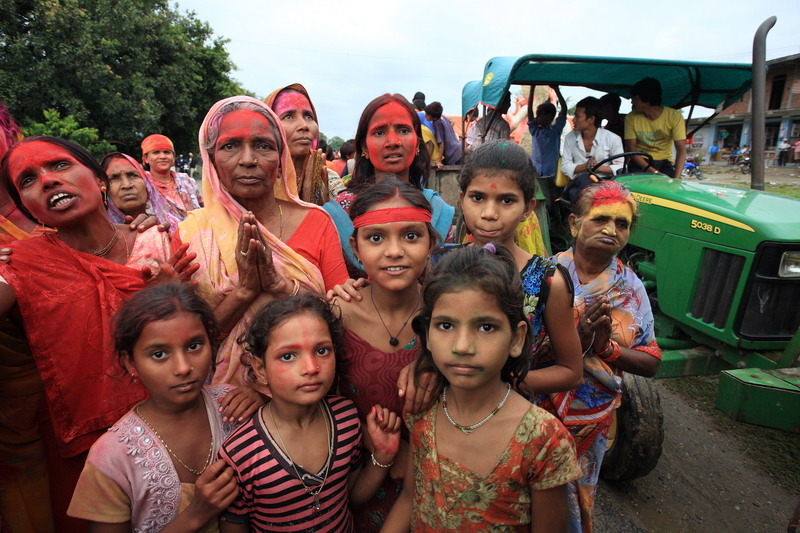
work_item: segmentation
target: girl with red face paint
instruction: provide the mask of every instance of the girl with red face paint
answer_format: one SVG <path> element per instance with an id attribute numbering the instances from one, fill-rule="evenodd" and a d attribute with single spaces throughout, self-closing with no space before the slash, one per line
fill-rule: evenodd
<path id="1" fill-rule="evenodd" d="M 424 188 L 425 180 L 430 169 L 429 155 L 423 144 L 420 120 L 410 103 L 401 95 L 388 93 L 374 99 L 365 108 L 359 121 L 355 141 L 355 168 L 347 190 L 323 206 L 333 219 L 338 229 L 343 251 L 352 265 L 360 269 L 360 263 L 356 258 L 350 245 L 349 238 L 353 231 L 353 225 L 347 213 L 356 195 L 388 177 L 395 177 L 420 189 L 432 207 L 432 225 L 444 239 L 449 235 L 455 210 L 445 202 L 437 192 Z"/>
<path id="2" fill-rule="evenodd" d="M 337 312 L 323 300 L 311 294 L 303 294 L 270 303 L 258 312 L 242 341 L 247 350 L 248 376 L 272 391 L 271 401 L 235 432 L 223 445 L 220 455 L 235 470 L 241 493 L 224 515 L 220 528 L 221 533 L 261 530 L 288 531 L 354 532 L 351 507 L 359 507 L 372 497 L 386 476 L 399 448 L 401 418 L 378 404 L 371 404 L 364 423 L 360 422 L 355 405 L 348 399 L 329 393 L 336 373 L 336 358 L 342 350 L 342 325 Z M 369 442 L 363 447 L 362 438 Z"/>
<path id="3" fill-rule="evenodd" d="M 110 315 L 134 292 L 144 287 L 157 267 L 164 273 L 177 269 L 190 276 L 192 272 L 184 246 L 171 256 L 172 246 L 168 235 L 154 228 L 140 234 L 129 227 L 109 223 L 104 203 L 108 187 L 107 177 L 94 159 L 85 149 L 68 141 L 51 137 L 33 137 L 21 141 L 5 155 L 1 171 L 6 189 L 19 211 L 56 231 L 13 243 L 13 261 L 0 265 L 0 319 L 17 309 L 27 332 L 30 348 L 42 378 L 51 421 L 45 427 L 51 471 L 51 488 L 57 530 L 81 530 L 69 521 L 63 522 L 67 497 L 71 492 L 89 446 L 126 410 L 142 397 L 143 391 L 138 386 L 120 387 L 108 374 Z"/>
<path id="4" fill-rule="evenodd" d="M 236 341 L 243 333 L 256 311 L 272 300 L 307 291 L 322 293 L 348 278 L 335 229 L 329 217 L 319 206 L 303 201 L 298 197 L 289 147 L 279 119 L 267 105 L 250 97 L 238 96 L 219 101 L 209 110 L 200 131 L 205 207 L 191 212 L 178 228 L 181 240 L 190 244 L 190 249 L 198 254 L 199 269 L 196 279 L 209 298 L 225 338 L 220 349 L 222 358 L 213 377 L 213 383 L 242 383 L 241 362 L 242 348 Z"/>
<path id="5" fill-rule="evenodd" d="M 359 194 L 350 212 L 355 229 L 349 240 L 371 281 L 370 285 L 361 291 L 362 299 L 347 301 L 338 298 L 346 331 L 344 350 L 337 355 L 340 393 L 356 402 L 362 420 L 367 416 L 372 405 L 377 403 L 400 415 L 405 401 L 398 393 L 397 383 L 403 369 L 415 361 L 420 349 L 419 340 L 411 329 L 411 322 L 418 312 L 421 287 L 419 280 L 425 271 L 428 256 L 439 238 L 432 226 L 430 205 L 418 189 L 390 177 Z M 361 509 L 355 512 L 355 528 L 360 532 L 378 531 L 395 500 L 401 486 L 400 479 L 405 474 L 406 454 L 403 452 L 377 495 Z M 408 435 L 404 430 L 403 451 L 407 449 Z"/>
<path id="6" fill-rule="evenodd" d="M 339 194 L 345 187 L 337 173 L 328 169 L 325 155 L 318 149 L 319 139 L 319 127 L 316 111 L 305 88 L 301 84 L 295 83 L 272 92 L 264 101 L 278 116 L 285 131 L 297 183 L 298 196 L 304 201 L 320 205 Z"/>

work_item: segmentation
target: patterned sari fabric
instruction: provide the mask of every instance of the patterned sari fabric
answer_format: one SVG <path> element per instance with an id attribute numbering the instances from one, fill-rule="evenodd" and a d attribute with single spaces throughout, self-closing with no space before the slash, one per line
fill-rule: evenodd
<path id="1" fill-rule="evenodd" d="M 597 443 L 603 442 L 614 411 L 620 404 L 622 393 L 621 371 L 588 353 L 583 359 L 584 369 L 584 383 L 571 391 L 538 396 L 537 403 L 561 419 L 575 439 L 579 455 L 585 474 L 578 482 L 570 487 L 572 531 L 591 531 L 591 512 L 605 446 Z M 575 288 L 574 311 L 576 322 L 590 303 L 601 296 L 608 296 L 612 309 L 612 339 L 622 347 L 638 350 L 660 359 L 661 353 L 655 339 L 653 315 L 645 289 L 638 277 L 617 258 L 613 258 L 604 271 L 588 283 L 581 285 L 574 263 L 574 252 L 572 248 L 555 255 L 553 259 L 566 269 Z"/>
<path id="2" fill-rule="evenodd" d="M 326 158 L 317 152 L 316 144 L 309 150 L 309 154 L 306 158 L 302 174 L 297 176 L 293 164 L 283 173 L 287 180 L 292 178 L 296 179 L 296 190 L 303 201 L 309 202 L 321 206 L 329 200 L 330 196 Z M 317 114 L 307 90 L 298 82 L 275 90 L 263 100 L 272 109 L 279 94 L 286 90 L 293 90 L 302 94 L 307 98 L 316 119 Z M 308 194 L 303 192 L 309 190 Z"/>
<path id="3" fill-rule="evenodd" d="M 152 178 L 148 174 L 135 159 L 125 154 L 118 152 L 113 152 L 105 157 L 112 156 L 123 158 L 134 167 L 139 175 L 144 181 L 148 195 L 148 199 L 146 207 L 146 213 L 155 216 L 160 223 L 169 222 L 170 226 L 169 230 L 172 234 L 177 228 L 179 222 L 185 218 L 185 212 L 176 207 L 158 192 L 152 182 Z M 124 223 L 125 215 L 109 200 L 108 209 L 109 219 L 115 223 Z"/>
<path id="4" fill-rule="evenodd" d="M 473 531 L 510 532 L 531 530 L 531 491 L 552 488 L 575 480 L 581 473 L 575 454 L 574 443 L 566 430 L 552 415 L 533 405 L 521 419 L 516 431 L 492 472 L 483 479 L 462 465 L 438 454 L 436 440 L 437 402 L 430 410 L 410 420 L 413 424 L 411 445 L 415 479 L 411 529 L 418 532 Z"/>
<path id="5" fill-rule="evenodd" d="M 209 111 L 200 130 L 200 142 L 203 165 L 203 188 L 205 207 L 188 213 L 187 218 L 181 222 L 179 230 L 181 241 L 190 243 L 190 251 L 197 254 L 196 260 L 200 267 L 194 277 L 200 289 L 212 307 L 216 307 L 228 293 L 234 290 L 238 282 L 237 247 L 239 221 L 245 210 L 223 187 L 206 146 L 209 127 L 216 114 L 226 104 L 239 101 L 252 103 L 265 109 L 279 126 L 280 121 L 266 105 L 250 97 L 238 96 L 217 102 Z M 259 224 L 259 228 L 272 254 L 274 269 L 287 280 L 296 280 L 306 289 L 323 294 L 325 290 L 325 285 L 320 269 Z M 245 331 L 254 314 L 272 298 L 262 293 L 251 305 L 221 344 L 219 351 L 220 360 L 213 379 L 214 384 L 232 383 L 237 384 L 242 382 L 240 359 L 244 349 L 236 341 Z M 300 200 L 297 195 L 292 165 L 283 130 L 279 127 L 283 147 L 275 187 L 275 198 L 322 211 L 318 206 Z M 284 179 L 288 172 L 290 179 Z"/>

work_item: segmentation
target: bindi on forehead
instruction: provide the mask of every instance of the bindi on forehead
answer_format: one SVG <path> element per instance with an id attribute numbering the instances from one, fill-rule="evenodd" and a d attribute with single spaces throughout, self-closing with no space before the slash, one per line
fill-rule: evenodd
<path id="1" fill-rule="evenodd" d="M 280 93 L 273 104 L 273 109 L 279 116 L 287 112 L 296 110 L 311 111 L 313 112 L 309 99 L 304 95 L 296 91 L 290 91 L 292 90 Z"/>

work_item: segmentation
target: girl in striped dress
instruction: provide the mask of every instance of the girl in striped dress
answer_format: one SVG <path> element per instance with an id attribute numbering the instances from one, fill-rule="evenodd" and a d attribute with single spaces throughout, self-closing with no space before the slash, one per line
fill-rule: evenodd
<path id="1" fill-rule="evenodd" d="M 273 399 L 224 442 L 220 455 L 235 471 L 240 495 L 222 516 L 220 532 L 275 531 L 353 532 L 353 521 L 349 506 L 358 506 L 369 500 L 381 484 L 398 451 L 400 420 L 397 415 L 378 405 L 373 406 L 366 418 L 365 442 L 362 447 L 362 429 L 357 410 L 352 401 L 328 394 L 334 380 L 336 351 L 341 349 L 343 330 L 338 314 L 324 301 L 310 294 L 305 293 L 269 303 L 257 314 L 244 339 L 248 377 L 269 388 Z"/>

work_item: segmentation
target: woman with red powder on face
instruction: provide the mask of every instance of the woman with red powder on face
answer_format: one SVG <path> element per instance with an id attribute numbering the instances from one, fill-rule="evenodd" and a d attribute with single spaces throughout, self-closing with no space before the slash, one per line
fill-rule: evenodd
<path id="1" fill-rule="evenodd" d="M 219 349 L 220 359 L 212 383 L 242 383 L 243 377 L 240 359 L 244 348 L 236 341 L 245 331 L 250 320 L 267 302 L 303 291 L 322 293 L 347 280 L 347 274 L 335 228 L 322 208 L 298 198 L 289 147 L 279 119 L 266 104 L 244 95 L 218 101 L 208 112 L 200 130 L 200 147 L 203 160 L 203 180 L 205 207 L 191 212 L 179 227 L 180 238 L 196 253 L 200 267 L 195 277 L 214 311 L 222 334 L 226 336 Z"/>
<path id="2" fill-rule="evenodd" d="M 75 143 L 52 137 L 32 137 L 18 143 L 4 157 L 0 177 L 16 208 L 31 219 L 55 230 L 10 244 L 13 254 L 10 263 L 0 265 L 0 318 L 18 316 L 27 333 L 30 349 L 42 380 L 51 423 L 42 425 L 47 451 L 56 528 L 60 531 L 79 531 L 81 526 L 65 518 L 64 511 L 89 447 L 115 420 L 144 395 L 141 387 L 128 380 L 113 377 L 110 348 L 110 317 L 126 298 L 153 279 L 154 268 L 184 270 L 189 260 L 180 253 L 172 254 L 169 236 L 155 227 L 141 234 L 127 226 L 109 224 L 104 201 L 108 187 L 107 176 L 91 155 Z"/>
<path id="3" fill-rule="evenodd" d="M 297 183 L 297 191 L 300 199 L 320 206 L 344 190 L 344 185 L 338 174 L 333 170 L 329 170 L 325 154 L 318 148 L 319 140 L 319 125 L 316 111 L 305 88 L 298 82 L 272 92 L 264 101 L 277 115 L 285 132 Z"/>
<path id="4" fill-rule="evenodd" d="M 152 134 L 145 138 L 141 144 L 143 163 L 149 171 L 148 180 L 155 190 L 159 192 L 178 214 L 181 220 L 185 217 L 187 212 L 202 207 L 202 199 L 194 180 L 188 174 L 173 172 L 172 168 L 175 163 L 175 153 L 172 141 L 168 137 L 158 134 Z"/>
<path id="5" fill-rule="evenodd" d="M 442 199 L 437 192 L 424 187 L 430 164 L 429 156 L 423 142 L 419 117 L 403 95 L 387 93 L 372 100 L 365 108 L 359 121 L 355 141 L 355 168 L 347 190 L 323 206 L 333 219 L 339 232 L 342 249 L 352 265 L 361 268 L 348 241 L 353 233 L 353 225 L 348 214 L 352 201 L 358 193 L 389 177 L 395 177 L 421 190 L 433 209 L 432 225 L 444 240 L 449 233 L 455 210 Z"/>

